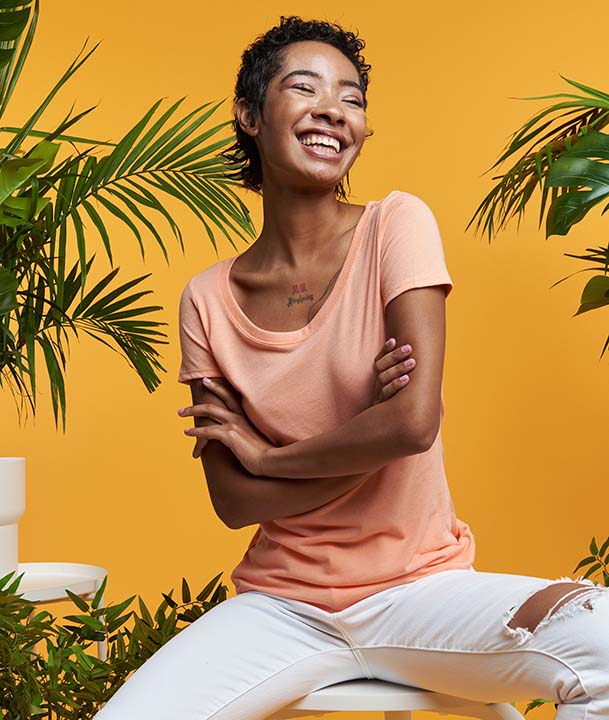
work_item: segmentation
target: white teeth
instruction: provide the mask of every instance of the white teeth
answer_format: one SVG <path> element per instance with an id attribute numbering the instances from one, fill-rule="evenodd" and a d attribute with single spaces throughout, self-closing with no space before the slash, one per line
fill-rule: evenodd
<path id="1" fill-rule="evenodd" d="M 336 153 L 340 152 L 340 143 L 337 139 L 327 135 L 315 134 L 309 134 L 298 139 L 302 144 L 309 145 L 314 145 L 319 144 L 334 148 Z"/>

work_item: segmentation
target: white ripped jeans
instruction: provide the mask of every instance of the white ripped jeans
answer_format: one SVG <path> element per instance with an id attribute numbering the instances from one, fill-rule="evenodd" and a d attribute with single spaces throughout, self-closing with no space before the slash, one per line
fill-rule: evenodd
<path id="1" fill-rule="evenodd" d="M 446 570 L 376 593 L 334 614 L 306 603 L 259 592 L 242 593 L 220 603 L 166 644 L 124 684 L 96 716 L 94 720 L 262 720 L 307 693 L 338 682 L 360 678 L 375 678 L 486 702 L 513 702 L 544 698 L 557 704 L 556 720 L 597 720 L 609 718 L 609 590 L 582 579 L 577 582 L 591 586 L 555 610 L 552 606 L 532 632 L 523 627 L 509 627 L 522 604 L 539 590 L 570 577 L 554 581 L 535 577 L 469 570 Z"/>

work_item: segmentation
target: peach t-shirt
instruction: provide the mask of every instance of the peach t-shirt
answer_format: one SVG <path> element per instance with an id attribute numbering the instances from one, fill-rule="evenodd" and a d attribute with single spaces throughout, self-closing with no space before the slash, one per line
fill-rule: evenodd
<path id="1" fill-rule="evenodd" d="M 262 329 L 251 322 L 236 302 L 227 279 L 235 256 L 214 264 L 193 277 L 184 289 L 180 303 L 180 330 L 182 361 L 178 380 L 184 383 L 206 376 L 223 376 L 242 396 L 243 407 L 251 421 L 276 445 L 284 445 L 330 431 L 372 405 L 375 381 L 374 358 L 386 339 L 385 306 L 399 294 L 413 287 L 443 285 L 447 296 L 454 287 L 446 267 L 440 234 L 433 213 L 421 199 L 407 192 L 392 191 L 382 200 L 368 202 L 356 226 L 347 256 L 330 296 L 307 326 L 293 331 L 278 332 Z M 244 555 L 230 576 L 237 592 L 258 591 L 310 603 L 329 612 L 337 612 L 374 593 L 444 570 L 473 567 L 475 540 L 468 525 L 456 517 L 444 469 L 441 431 L 428 451 L 391 461 L 346 493 L 316 510 L 259 524 Z"/>

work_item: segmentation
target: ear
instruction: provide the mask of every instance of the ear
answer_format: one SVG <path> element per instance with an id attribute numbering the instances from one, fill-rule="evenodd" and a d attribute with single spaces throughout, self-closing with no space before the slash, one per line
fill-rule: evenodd
<path id="1" fill-rule="evenodd" d="M 258 129 L 257 122 L 252 120 L 250 109 L 246 99 L 244 98 L 239 98 L 237 102 L 235 110 L 237 119 L 242 130 L 254 138 L 258 133 Z"/>

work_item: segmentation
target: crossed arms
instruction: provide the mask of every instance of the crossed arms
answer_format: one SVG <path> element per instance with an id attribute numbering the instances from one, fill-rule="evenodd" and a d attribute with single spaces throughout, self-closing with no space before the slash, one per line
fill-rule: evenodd
<path id="1" fill-rule="evenodd" d="M 266 521 L 300 514 L 322 506 L 356 486 L 372 473 L 397 458 L 426 451 L 433 443 L 439 430 L 441 415 L 441 392 L 445 347 L 445 288 L 438 285 L 407 290 L 395 297 L 386 307 L 387 337 L 396 337 L 397 346 L 410 342 L 418 366 L 404 392 L 398 392 L 390 398 L 365 410 L 331 431 L 272 450 L 264 476 L 253 475 L 246 470 L 220 440 L 210 440 L 200 454 L 213 506 L 220 519 L 229 527 L 234 529 Z M 221 400 L 198 380 L 191 382 L 193 404 L 209 403 L 222 404 Z M 194 419 L 197 426 L 214 424 L 211 418 L 198 417 Z M 215 378 L 220 383 L 229 385 L 225 378 Z"/>

